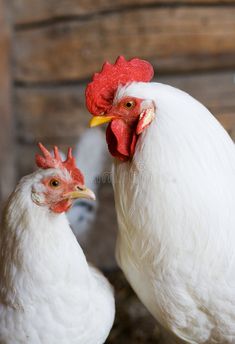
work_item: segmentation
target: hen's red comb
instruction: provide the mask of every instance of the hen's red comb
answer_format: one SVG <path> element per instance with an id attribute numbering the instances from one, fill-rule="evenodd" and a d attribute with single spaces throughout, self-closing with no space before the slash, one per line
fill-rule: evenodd
<path id="1" fill-rule="evenodd" d="M 128 61 L 122 56 L 119 56 L 116 61 L 114 65 L 107 62 L 105 62 L 100 73 L 95 73 L 93 77 L 93 81 L 88 84 L 85 94 L 86 98 L 86 105 L 90 113 L 94 115 L 99 115 L 104 113 L 108 111 L 112 104 L 115 92 L 119 85 L 124 85 L 127 83 L 135 81 L 138 82 L 147 82 L 151 80 L 154 74 L 153 66 L 147 61 L 136 58 L 134 58 Z"/>
<path id="2" fill-rule="evenodd" d="M 41 151 L 43 155 L 43 156 L 39 154 L 36 154 L 35 159 L 37 166 L 43 169 L 54 168 L 62 168 L 67 170 L 70 174 L 74 181 L 79 183 L 84 184 L 84 179 L 83 175 L 76 165 L 75 159 L 72 155 L 72 150 L 71 146 L 68 150 L 67 159 L 64 161 L 62 161 L 59 151 L 57 146 L 54 146 L 54 156 L 44 147 L 42 143 L 38 143 L 38 146 Z"/>

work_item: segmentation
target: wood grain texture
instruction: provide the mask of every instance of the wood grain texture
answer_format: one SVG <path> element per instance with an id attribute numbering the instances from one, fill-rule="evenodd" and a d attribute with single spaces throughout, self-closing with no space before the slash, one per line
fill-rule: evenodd
<path id="1" fill-rule="evenodd" d="M 147 59 L 153 63 L 158 73 L 173 72 L 179 73 L 183 71 L 223 68 L 235 68 L 235 7 L 212 7 L 202 6 L 204 7 L 154 8 L 138 9 L 104 15 L 98 15 L 82 21 L 69 21 L 57 23 L 27 30 L 18 30 L 15 35 L 14 56 L 14 76 L 17 81 L 26 82 L 52 82 L 78 80 L 89 77 L 94 72 L 100 69 L 105 60 L 114 61 L 118 55 L 122 54 L 127 58 L 137 56 Z"/>
<path id="2" fill-rule="evenodd" d="M 0 209 L 2 203 L 12 190 L 14 183 L 14 162 L 13 139 L 13 134 L 12 129 L 13 129 L 11 113 L 10 101 L 11 97 L 10 92 L 11 92 L 10 85 L 10 67 L 9 63 L 10 51 L 10 33 L 8 25 L 6 19 L 7 18 L 5 4 L 3 0 L 0 0 L 0 71 L 0 119 L 1 123 L 0 128 Z"/>
<path id="3" fill-rule="evenodd" d="M 84 87 L 49 88 L 45 88 L 29 89 L 17 88 L 15 92 L 15 109 L 17 124 L 18 139 L 22 142 L 31 143 L 42 140 L 52 144 L 65 143 L 69 144 L 75 142 L 83 130 L 88 127 L 89 119 L 89 115 L 85 109 L 84 100 Z"/>
<path id="4" fill-rule="evenodd" d="M 38 140 L 43 140 L 43 142 L 55 144 L 66 143 L 68 144 L 76 142 L 78 137 L 85 128 L 87 128 L 90 117 L 85 107 L 84 100 L 84 86 L 73 86 L 68 87 L 57 87 L 29 89 L 18 87 L 15 92 L 15 110 L 17 121 L 17 125 L 18 141 L 30 144 Z M 223 73 L 199 74 L 174 77 L 161 77 L 156 80 L 176 87 L 185 90 L 208 107 L 217 117 L 227 130 L 231 132 L 235 131 L 235 74 L 231 72 Z"/>
<path id="5" fill-rule="evenodd" d="M 174 4 L 178 5 L 183 4 L 234 4 L 235 0 L 162 0 L 116 0 L 112 1 L 108 0 L 100 0 L 96 1 L 90 0 L 56 0 L 43 1 L 33 0 L 12 0 L 12 10 L 13 20 L 16 25 L 47 21 L 57 18 L 90 15 L 105 11 L 116 11 L 120 10 L 122 11 L 131 7 L 136 8 L 134 7 L 154 6 Z"/>

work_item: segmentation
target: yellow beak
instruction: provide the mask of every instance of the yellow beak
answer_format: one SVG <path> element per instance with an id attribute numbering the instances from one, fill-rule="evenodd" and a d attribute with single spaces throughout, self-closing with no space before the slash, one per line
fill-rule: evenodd
<path id="1" fill-rule="evenodd" d="M 88 189 L 89 188 L 85 188 L 82 190 L 78 190 L 70 192 L 64 195 L 64 198 L 67 199 L 75 199 L 82 198 L 87 199 L 94 200 L 96 199 L 95 195 L 92 190 Z"/>
<path id="2" fill-rule="evenodd" d="M 94 116 L 90 121 L 89 125 L 90 127 L 94 127 L 102 124 L 110 122 L 113 118 L 112 116 Z"/>

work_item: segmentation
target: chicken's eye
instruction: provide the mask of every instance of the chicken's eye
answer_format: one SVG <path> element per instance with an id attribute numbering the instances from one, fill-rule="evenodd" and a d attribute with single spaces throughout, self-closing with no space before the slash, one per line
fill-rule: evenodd
<path id="1" fill-rule="evenodd" d="M 49 185 L 53 188 L 58 188 L 61 184 L 59 180 L 57 179 L 51 179 Z"/>
<path id="2" fill-rule="evenodd" d="M 136 104 L 135 101 L 131 100 L 128 101 L 124 103 L 125 108 L 130 109 L 134 107 L 135 107 Z"/>

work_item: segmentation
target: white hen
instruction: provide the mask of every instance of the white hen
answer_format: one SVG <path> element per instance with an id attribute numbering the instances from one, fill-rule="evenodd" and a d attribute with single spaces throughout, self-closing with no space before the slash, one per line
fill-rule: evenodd
<path id="1" fill-rule="evenodd" d="M 235 343 L 235 155 L 234 144 L 224 129 L 204 106 L 187 94 L 179 90 L 163 84 L 146 82 L 152 78 L 152 68 L 147 62 L 136 59 L 127 62 L 121 56 L 113 67 L 107 63 L 100 74 L 96 74 L 86 93 L 88 110 L 95 115 L 90 125 L 94 125 L 111 121 L 107 130 L 107 141 L 111 154 L 115 157 L 113 173 L 113 182 L 119 227 L 119 233 L 117 245 L 117 259 L 127 278 L 139 297 L 159 323 L 171 334 L 175 341 L 191 343 Z"/>
<path id="2" fill-rule="evenodd" d="M 14 344 L 18 343 L 31 344 L 102 344 L 106 340 L 114 320 L 114 302 L 113 291 L 109 283 L 100 272 L 88 265 L 84 254 L 71 230 L 64 213 L 71 205 L 73 198 L 94 198 L 94 194 L 90 190 L 85 188 L 82 174 L 76 167 L 70 153 L 66 161 L 62 162 L 56 148 L 54 157 L 41 145 L 44 156 L 36 156 L 37 163 L 41 168 L 32 174 L 25 177 L 21 180 L 10 198 L 4 214 L 3 223 L 0 230 L 0 344 Z"/>

